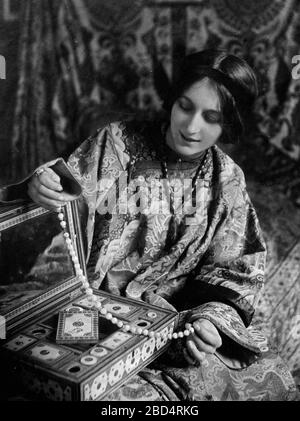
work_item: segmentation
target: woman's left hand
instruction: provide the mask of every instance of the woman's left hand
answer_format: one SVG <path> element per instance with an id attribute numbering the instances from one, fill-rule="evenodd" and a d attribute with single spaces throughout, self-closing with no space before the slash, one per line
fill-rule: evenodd
<path id="1" fill-rule="evenodd" d="M 200 318 L 193 323 L 194 333 L 189 335 L 186 340 L 186 344 L 185 357 L 187 361 L 191 364 L 200 363 L 204 361 L 206 353 L 213 354 L 222 344 L 222 340 L 220 335 L 217 329 L 212 322 L 208 320 Z"/>

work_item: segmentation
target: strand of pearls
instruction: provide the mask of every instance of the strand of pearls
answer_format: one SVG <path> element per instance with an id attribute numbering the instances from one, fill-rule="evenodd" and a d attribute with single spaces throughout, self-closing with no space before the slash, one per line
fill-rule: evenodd
<path id="1" fill-rule="evenodd" d="M 60 225 L 63 230 L 63 234 L 71 259 L 72 259 L 76 275 L 82 284 L 82 289 L 88 297 L 88 299 L 95 309 L 108 320 L 124 331 L 134 334 L 158 338 L 163 336 L 163 333 L 158 331 L 157 332 L 146 329 L 130 324 L 125 323 L 116 317 L 105 308 L 103 307 L 101 303 L 94 294 L 92 289 L 82 269 L 76 252 L 73 245 L 70 235 L 66 230 L 67 224 L 64 218 L 64 214 L 61 209 L 58 212 L 58 218 L 60 222 Z M 184 331 L 174 332 L 171 331 L 168 335 L 168 339 L 176 339 L 188 336 L 195 331 L 191 324 L 187 323 Z"/>

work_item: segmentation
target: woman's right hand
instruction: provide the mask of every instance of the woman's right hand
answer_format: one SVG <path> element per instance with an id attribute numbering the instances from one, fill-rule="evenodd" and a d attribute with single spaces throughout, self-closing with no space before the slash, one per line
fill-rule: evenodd
<path id="1" fill-rule="evenodd" d="M 57 210 L 67 202 L 74 199 L 72 195 L 65 193 L 60 182 L 60 178 L 52 169 L 44 166 L 42 172 L 37 171 L 31 178 L 28 184 L 28 194 L 32 200 L 41 206 L 49 210 Z"/>

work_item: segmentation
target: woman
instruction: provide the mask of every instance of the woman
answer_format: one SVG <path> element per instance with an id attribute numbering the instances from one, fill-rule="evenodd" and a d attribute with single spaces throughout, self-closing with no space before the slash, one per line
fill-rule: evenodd
<path id="1" fill-rule="evenodd" d="M 174 400 L 182 399 L 201 400 L 286 400 L 293 399 L 295 390 L 292 378 L 276 354 L 268 350 L 265 339 L 253 330 L 250 325 L 263 283 L 265 256 L 265 246 L 255 211 L 247 194 L 242 170 L 217 146 L 217 142 L 237 142 L 243 136 L 244 118 L 248 114 L 257 92 L 255 75 L 244 60 L 221 51 L 207 50 L 187 56 L 184 60 L 164 105 L 169 118 L 162 122 L 116 122 L 101 129 L 78 148 L 69 158 L 68 167 L 82 187 L 81 206 L 87 250 L 87 264 L 89 280 L 93 287 L 104 289 L 112 293 L 140 299 L 159 306 L 175 309 L 181 314 L 179 328 L 188 322 L 194 326 L 194 334 L 175 342 L 168 352 L 152 366 L 142 372 L 108 398 L 119 400 L 127 399 Z M 74 198 L 63 190 L 59 177 L 51 168 L 50 162 L 39 169 L 29 182 L 28 194 L 37 203 L 49 209 L 59 208 L 63 203 Z M 124 193 L 128 198 L 126 209 L 121 209 L 124 202 Z"/>

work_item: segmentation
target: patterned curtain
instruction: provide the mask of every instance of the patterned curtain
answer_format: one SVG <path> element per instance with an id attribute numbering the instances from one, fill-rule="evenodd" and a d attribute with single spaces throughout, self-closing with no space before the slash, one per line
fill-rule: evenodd
<path id="1" fill-rule="evenodd" d="M 256 70 L 260 81 L 261 93 L 256 105 L 255 119 L 249 126 L 249 140 L 255 152 L 250 162 L 259 174 L 276 182 L 276 178 L 293 180 L 290 193 L 294 195 L 299 192 L 300 178 L 299 170 L 300 148 L 300 80 L 292 78 L 292 57 L 300 53 L 300 2 L 296 0 L 209 0 L 187 1 L 133 0 L 30 0 L 24 2 L 23 19 L 23 30 L 21 40 L 20 71 L 12 148 L 13 153 L 12 178 L 26 174 L 41 163 L 58 155 L 66 156 L 91 131 L 108 120 L 121 116 L 129 117 L 137 112 L 149 114 L 159 111 L 170 80 L 176 70 L 176 60 L 186 53 L 210 47 L 220 47 L 246 58 Z M 245 160 L 245 165 L 249 164 L 249 155 Z"/>

